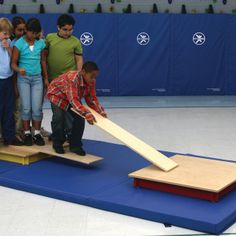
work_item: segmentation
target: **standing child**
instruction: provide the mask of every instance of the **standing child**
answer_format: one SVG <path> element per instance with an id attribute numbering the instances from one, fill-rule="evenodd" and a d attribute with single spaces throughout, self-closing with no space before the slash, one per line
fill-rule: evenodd
<path id="1" fill-rule="evenodd" d="M 17 87 L 17 75 L 15 72 L 13 76 L 14 91 L 16 100 L 15 101 L 16 103 L 14 115 L 15 120 L 16 132 L 17 138 L 21 138 L 23 130 L 22 121 L 20 117 L 20 102 L 19 93 Z M 20 16 L 16 16 L 12 18 L 13 32 L 11 39 L 11 48 L 13 48 L 17 40 L 25 34 L 25 21 L 23 17 Z"/>
<path id="2" fill-rule="evenodd" d="M 24 136 L 24 144 L 30 147 L 33 143 L 33 140 L 36 145 L 45 145 L 45 142 L 40 132 L 42 117 L 43 117 L 42 108 L 43 86 L 47 87 L 48 81 L 44 51 L 45 44 L 43 40 L 38 38 L 42 29 L 39 20 L 35 18 L 32 18 L 27 21 L 26 26 L 26 34 L 17 41 L 13 49 L 12 64 L 12 68 L 18 73 L 17 78 L 17 86 L 19 91 L 21 104 L 21 118 L 23 122 Z M 33 138 L 30 129 L 30 122 L 32 119 L 32 125 L 34 129 L 34 133 Z M 41 74 L 41 73 L 43 74 L 43 79 Z"/>
<path id="3" fill-rule="evenodd" d="M 58 33 L 54 33 L 48 34 L 46 38 L 46 48 L 48 56 L 47 57 L 48 69 L 49 81 L 51 81 L 58 76 L 71 70 L 76 70 L 80 71 L 82 67 L 83 63 L 82 52 L 82 47 L 79 39 L 72 35 L 75 22 L 74 18 L 71 16 L 66 14 L 62 14 L 58 19 L 57 24 Z"/>
<path id="4" fill-rule="evenodd" d="M 96 94 L 95 84 L 96 84 L 95 80 L 98 74 L 99 70 L 97 66 L 94 62 L 85 62 L 80 72 L 76 71 L 70 71 L 54 79 L 50 84 L 48 88 L 47 96 L 51 103 L 53 114 L 52 123 L 51 121 L 53 148 L 58 153 L 64 153 L 63 144 L 66 139 L 66 134 L 65 132 L 66 128 L 70 128 L 69 132 L 67 133 L 69 138 L 70 151 L 82 156 L 86 154 L 82 147 L 82 138 L 84 130 L 85 123 L 84 118 L 87 120 L 89 124 L 93 124 L 95 121 L 95 119 L 91 112 L 82 105 L 81 100 L 84 97 L 88 106 L 92 108 L 102 115 L 102 116 L 106 117 L 106 114 L 103 108 L 99 103 Z M 81 116 L 78 115 L 71 111 L 72 106 Z M 72 120 L 72 124 L 67 122 L 71 122 Z M 80 117 L 82 116 L 85 118 Z"/>
<path id="5" fill-rule="evenodd" d="M 11 78 L 13 73 L 10 66 L 10 62 L 11 58 L 12 50 L 10 46 L 10 42 L 11 42 L 9 38 L 11 34 L 12 30 L 12 24 L 8 19 L 4 18 L 0 18 L 0 76 L 0 95 L 1 99 L 0 106 L 0 123 L 2 130 L 2 136 L 5 145 L 23 145 L 15 136 L 15 126 L 13 112 L 14 114 L 15 102 L 15 98 L 14 94 L 12 78 Z"/>

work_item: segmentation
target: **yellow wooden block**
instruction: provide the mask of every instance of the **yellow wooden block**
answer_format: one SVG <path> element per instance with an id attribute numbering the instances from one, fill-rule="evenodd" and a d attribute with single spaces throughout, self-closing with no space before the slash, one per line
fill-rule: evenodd
<path id="1" fill-rule="evenodd" d="M 32 156 L 17 156 L 15 153 L 15 155 L 0 153 L 0 160 L 12 162 L 17 163 L 24 165 L 28 165 L 29 164 L 43 159 L 46 158 L 50 157 L 50 156 L 45 154 L 39 153 Z"/>

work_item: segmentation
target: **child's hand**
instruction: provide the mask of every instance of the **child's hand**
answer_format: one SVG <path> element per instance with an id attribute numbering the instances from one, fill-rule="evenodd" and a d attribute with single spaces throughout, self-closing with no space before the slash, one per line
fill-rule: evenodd
<path id="1" fill-rule="evenodd" d="M 8 40 L 4 39 L 3 41 L 2 39 L 2 46 L 7 49 L 10 47 Z"/>
<path id="2" fill-rule="evenodd" d="M 87 122 L 91 125 L 93 125 L 96 121 L 95 117 L 94 116 L 92 117 L 88 119 L 87 118 Z"/>
<path id="3" fill-rule="evenodd" d="M 19 68 L 18 73 L 23 76 L 27 75 L 26 74 L 26 70 L 23 68 Z"/>
<path id="4" fill-rule="evenodd" d="M 107 114 L 104 112 L 103 112 L 99 114 L 105 118 L 107 118 Z"/>

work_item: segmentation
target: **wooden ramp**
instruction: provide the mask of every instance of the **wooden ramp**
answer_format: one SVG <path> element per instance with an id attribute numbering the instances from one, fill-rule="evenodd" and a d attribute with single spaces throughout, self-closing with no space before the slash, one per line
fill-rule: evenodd
<path id="1" fill-rule="evenodd" d="M 14 162 L 26 165 L 39 160 L 50 157 L 51 156 L 58 157 L 70 160 L 88 165 L 92 164 L 103 159 L 104 158 L 93 155 L 89 154 L 85 156 L 80 156 L 74 153 L 70 152 L 69 151 L 68 145 L 64 147 L 66 152 L 65 154 L 59 154 L 54 151 L 51 143 L 48 143 L 44 146 L 39 146 L 35 145 L 31 146 L 14 146 L 0 147 L 0 160 Z"/>
<path id="2" fill-rule="evenodd" d="M 178 164 L 161 153 L 159 152 L 154 148 L 150 146 L 130 133 L 119 126 L 108 119 L 103 117 L 92 109 L 90 107 L 86 106 L 87 109 L 89 109 L 96 119 L 96 121 L 95 125 L 107 132 L 119 140 L 130 148 L 155 165 L 161 169 L 165 171 L 169 171 L 174 168 L 178 166 Z M 75 111 L 72 107 L 73 111 L 79 115 L 81 115 Z"/>
<path id="3" fill-rule="evenodd" d="M 64 154 L 60 154 L 56 153 L 52 147 L 52 144 L 48 144 L 44 146 L 37 146 L 35 145 L 31 147 L 31 150 L 34 151 L 34 150 L 40 152 L 40 153 L 44 153 L 49 155 L 59 157 L 70 160 L 78 162 L 89 165 L 90 164 L 94 163 L 103 159 L 102 157 L 94 156 L 96 155 L 86 154 L 85 156 L 81 156 L 76 154 L 69 151 L 69 149 L 68 145 L 64 147 L 66 153 Z"/>
<path id="4" fill-rule="evenodd" d="M 129 174 L 129 176 L 134 178 L 134 186 L 148 188 L 168 192 L 214 201 L 217 201 L 227 193 L 236 188 L 236 163 L 226 162 L 227 161 L 214 160 L 203 158 L 199 158 L 188 156 L 180 155 L 176 155 L 170 158 L 178 163 L 179 167 L 167 173 L 159 170 L 159 169 L 152 165 Z"/>

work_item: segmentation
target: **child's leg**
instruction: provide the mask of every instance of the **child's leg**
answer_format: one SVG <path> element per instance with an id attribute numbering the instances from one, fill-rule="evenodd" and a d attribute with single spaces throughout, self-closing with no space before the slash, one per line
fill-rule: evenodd
<path id="1" fill-rule="evenodd" d="M 62 146 L 66 139 L 65 136 L 65 111 L 61 109 L 55 105 L 51 103 L 52 112 L 53 114 L 51 123 L 52 133 L 52 137 L 53 145 L 54 149 L 58 148 L 62 148 Z"/>
<path id="2" fill-rule="evenodd" d="M 17 84 L 18 89 L 20 97 L 21 109 L 21 117 L 23 125 L 24 135 L 24 141 L 25 145 L 30 146 L 32 145 L 32 138 L 30 130 L 30 121 L 32 116 L 31 113 L 31 84 L 30 77 L 26 76 L 22 76 L 18 75 Z"/>
<path id="3" fill-rule="evenodd" d="M 42 110 L 42 106 L 43 88 L 43 84 L 41 75 L 39 76 L 32 76 L 31 88 L 32 100 L 32 125 L 34 129 L 34 143 L 41 146 L 46 144 L 45 143 L 42 136 L 40 132 L 41 127 L 41 123 L 43 115 Z"/>
<path id="4" fill-rule="evenodd" d="M 84 156 L 86 154 L 82 147 L 82 138 L 84 130 L 85 124 L 85 119 L 76 114 L 70 110 L 66 113 L 67 118 L 70 118 L 65 120 L 67 120 L 72 121 L 72 125 L 70 131 L 71 131 L 69 137 L 70 151 L 75 152 L 76 154 Z M 68 127 L 70 127 L 69 125 Z"/>
<path id="5" fill-rule="evenodd" d="M 82 147 L 82 137 L 84 132 L 85 124 L 85 119 L 80 116 L 76 114 L 72 111 L 70 110 L 68 113 L 73 119 L 71 131 L 71 135 L 69 139 L 70 146 L 72 149 L 78 147 Z"/>
<path id="6" fill-rule="evenodd" d="M 23 121 L 23 125 L 24 131 L 28 131 L 29 129 L 29 121 L 30 121 L 32 117 L 31 112 L 31 90 L 30 77 L 26 76 L 19 76 L 18 74 L 18 77 L 17 84 L 20 96 L 21 109 L 21 118 Z"/>
<path id="7" fill-rule="evenodd" d="M 41 75 L 39 76 L 32 76 L 31 88 L 32 106 L 32 120 L 34 121 L 32 125 L 33 125 L 34 129 L 40 131 L 42 118 L 43 117 L 42 108 L 43 87 L 43 83 Z"/>
<path id="8" fill-rule="evenodd" d="M 20 115 L 20 100 L 19 96 L 16 100 L 16 103 L 14 115 L 16 130 L 16 134 L 20 137 L 22 136 L 23 126 L 23 125 Z"/>
<path id="9" fill-rule="evenodd" d="M 11 141 L 15 139 L 15 129 L 14 118 L 13 114 L 15 105 L 15 99 L 14 95 L 12 82 L 11 78 L 7 78 L 9 79 L 4 79 L 0 80 L 0 91 L 1 101 L 0 110 L 0 114 L 2 129 L 2 136 L 6 143 L 11 143 Z"/>

